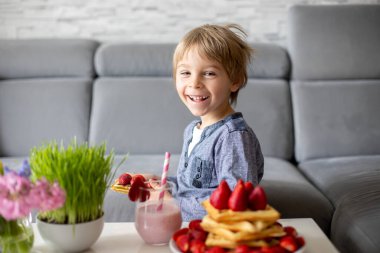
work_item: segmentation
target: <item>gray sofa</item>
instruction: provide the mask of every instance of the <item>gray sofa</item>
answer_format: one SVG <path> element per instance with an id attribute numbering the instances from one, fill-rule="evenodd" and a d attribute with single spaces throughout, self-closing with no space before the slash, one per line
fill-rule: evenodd
<path id="1" fill-rule="evenodd" d="M 289 10 L 289 41 L 287 49 L 272 44 L 254 43 L 256 54 L 250 67 L 248 84 L 239 95 L 236 111 L 241 111 L 260 139 L 265 159 L 265 173 L 262 182 L 271 204 L 281 212 L 283 218 L 312 217 L 341 252 L 380 252 L 380 176 L 380 100 L 380 5 L 346 6 L 295 6 Z M 128 159 L 117 172 L 116 177 L 125 171 L 161 174 L 165 150 L 173 153 L 169 175 L 175 173 L 181 150 L 183 129 L 194 118 L 181 103 L 176 93 L 171 76 L 171 59 L 175 44 L 150 44 L 100 43 L 94 40 L 74 39 L 31 39 L 27 40 L 0 40 L 0 158 L 8 165 L 20 164 L 29 153 L 30 148 L 52 139 L 68 141 L 76 136 L 77 140 L 97 144 L 107 140 L 107 146 L 115 151 L 118 159 L 129 153 Z M 109 190 L 105 202 L 105 217 L 108 222 L 134 220 L 134 205 L 124 196 Z"/>

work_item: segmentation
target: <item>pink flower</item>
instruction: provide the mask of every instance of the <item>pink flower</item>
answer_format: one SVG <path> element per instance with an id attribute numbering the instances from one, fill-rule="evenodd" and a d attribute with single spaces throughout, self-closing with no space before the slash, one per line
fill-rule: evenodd
<path id="1" fill-rule="evenodd" d="M 31 194 L 32 198 L 38 199 L 40 201 L 36 202 L 36 208 L 40 209 L 42 211 L 46 211 L 56 209 L 60 207 L 64 204 L 65 200 L 65 192 L 59 187 L 58 183 L 50 184 L 46 179 L 42 179 L 38 181 L 37 181 L 35 186 L 32 190 Z"/>
<path id="2" fill-rule="evenodd" d="M 30 211 L 32 207 L 28 200 L 29 195 L 31 188 L 31 184 L 29 180 L 14 173 L 9 173 L 0 177 L 0 187 L 1 191 L 0 198 L 0 215 L 7 219 L 7 220 L 14 219 L 27 215 Z"/>
<path id="3" fill-rule="evenodd" d="M 24 172 L 18 174 L 14 171 L 10 171 L 3 175 L 0 174 L 0 216 L 4 217 L 7 220 L 12 220 L 27 216 L 33 209 L 39 209 L 43 211 L 47 211 L 59 208 L 65 203 L 65 193 L 56 182 L 52 184 L 45 179 L 38 180 L 34 183 L 31 182 L 27 176 L 28 176 L 25 169 Z"/>

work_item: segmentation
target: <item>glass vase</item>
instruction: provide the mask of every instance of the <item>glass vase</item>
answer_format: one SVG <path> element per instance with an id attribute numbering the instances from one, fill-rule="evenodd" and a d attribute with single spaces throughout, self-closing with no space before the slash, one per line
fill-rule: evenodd
<path id="1" fill-rule="evenodd" d="M 26 217 L 8 221 L 4 219 L 4 218 L 0 216 L 0 253 L 30 253 L 33 246 L 34 238 L 34 234 L 31 222 L 31 216 Z"/>

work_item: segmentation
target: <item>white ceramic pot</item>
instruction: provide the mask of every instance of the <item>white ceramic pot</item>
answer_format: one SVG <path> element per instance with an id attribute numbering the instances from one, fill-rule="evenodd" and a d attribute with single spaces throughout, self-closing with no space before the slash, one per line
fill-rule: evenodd
<path id="1" fill-rule="evenodd" d="M 96 242 L 100 235 L 103 229 L 104 223 L 104 215 L 102 217 L 96 220 L 84 223 L 74 224 L 76 225 L 66 224 L 54 224 L 45 222 L 37 219 L 37 226 L 42 238 L 49 244 L 53 247 L 66 252 L 79 252 L 89 248 Z"/>

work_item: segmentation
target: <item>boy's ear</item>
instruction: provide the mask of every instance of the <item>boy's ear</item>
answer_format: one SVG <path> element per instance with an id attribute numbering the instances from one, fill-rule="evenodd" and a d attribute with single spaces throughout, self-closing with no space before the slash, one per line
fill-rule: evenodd
<path id="1" fill-rule="evenodd" d="M 237 81 L 233 83 L 230 89 L 232 93 L 233 92 L 236 92 L 241 87 L 241 83 L 238 81 Z"/>

